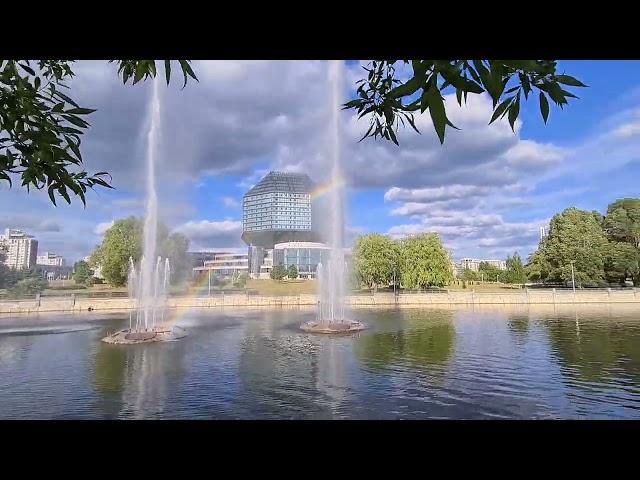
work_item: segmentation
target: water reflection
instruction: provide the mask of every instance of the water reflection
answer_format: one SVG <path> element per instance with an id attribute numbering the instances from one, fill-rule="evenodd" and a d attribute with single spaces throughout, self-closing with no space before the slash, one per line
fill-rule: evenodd
<path id="1" fill-rule="evenodd" d="M 456 331 L 453 320 L 453 312 L 449 311 L 419 310 L 401 310 L 383 313 L 380 329 L 372 334 L 364 335 L 355 343 L 355 351 L 358 358 L 370 368 L 383 370 L 402 365 L 409 366 L 435 374 L 440 375 L 444 374 L 446 366 L 452 358 L 455 349 Z"/>
<path id="2" fill-rule="evenodd" d="M 97 399 L 96 409 L 106 418 L 134 418 L 138 419 L 160 417 L 165 413 L 165 406 L 172 389 L 179 386 L 183 374 L 181 360 L 183 351 L 179 342 L 169 342 L 161 344 L 135 345 L 131 346 L 113 345 L 99 342 L 96 346 L 93 365 L 94 387 L 100 394 Z M 101 332 L 102 336 L 107 332 Z"/>
<path id="3" fill-rule="evenodd" d="M 282 328 L 282 315 L 266 314 L 266 322 L 251 322 L 245 327 L 240 346 L 241 351 L 238 368 L 238 375 L 241 381 L 238 400 L 244 408 L 254 412 L 251 418 L 270 417 L 282 417 L 283 412 L 288 412 L 289 418 L 314 417 L 330 417 L 331 414 L 325 403 L 313 401 L 321 395 L 316 386 L 319 368 L 319 346 L 316 337 L 296 332 L 299 319 L 293 318 L 289 328 Z"/>
<path id="4" fill-rule="evenodd" d="M 637 322 L 629 321 L 629 318 L 611 316 L 603 318 L 588 314 L 575 312 L 573 315 L 567 314 L 555 317 L 546 317 L 543 322 L 547 331 L 552 351 L 561 364 L 563 374 L 569 380 L 576 380 L 576 385 L 588 386 L 614 380 L 636 385 L 640 382 L 640 327 Z"/>
<path id="5" fill-rule="evenodd" d="M 508 318 L 508 324 L 509 330 L 513 335 L 513 336 L 516 341 L 521 343 L 526 342 L 528 336 L 529 330 L 529 315 L 517 314 L 515 315 L 510 315 Z"/>
<path id="6" fill-rule="evenodd" d="M 637 311 L 591 307 L 585 312 L 550 306 L 544 309 L 398 309 L 356 309 L 353 314 L 371 327 L 357 336 L 319 336 L 300 332 L 299 324 L 314 317 L 313 312 L 278 310 L 202 310 L 183 315 L 190 335 L 178 342 L 132 346 L 108 345 L 99 341 L 107 333 L 128 324 L 128 317 L 114 316 L 97 324 L 86 315 L 57 321 L 41 320 L 0 327 L 0 418 L 281 418 L 286 419 L 389 418 L 640 418 L 640 320 Z M 16 328 L 29 330 L 16 335 Z"/>

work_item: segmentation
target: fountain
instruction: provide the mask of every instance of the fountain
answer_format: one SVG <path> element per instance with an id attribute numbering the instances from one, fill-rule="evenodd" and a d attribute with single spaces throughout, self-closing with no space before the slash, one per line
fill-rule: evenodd
<path id="1" fill-rule="evenodd" d="M 168 258 L 164 260 L 164 268 L 161 256 L 156 257 L 157 243 L 158 203 L 156 191 L 155 167 L 160 115 L 159 81 L 157 75 L 153 81 L 147 151 L 147 194 L 144 227 L 144 236 L 143 255 L 137 272 L 132 257 L 129 263 L 128 284 L 129 298 L 135 298 L 135 324 L 133 320 L 133 311 L 130 315 L 129 328 L 105 337 L 103 341 L 109 343 L 130 344 L 171 340 L 184 337 L 187 333 L 181 328 L 164 325 L 164 313 L 166 309 L 166 294 L 170 276 L 170 266 Z"/>
<path id="2" fill-rule="evenodd" d="M 345 318 L 344 299 L 344 285 L 346 270 L 346 263 L 344 259 L 343 239 L 344 233 L 344 206 L 340 162 L 340 105 L 342 101 L 342 90 L 344 74 L 342 61 L 335 60 L 329 62 L 329 82 L 331 86 L 331 137 L 330 141 L 331 149 L 331 184 L 335 186 L 329 193 L 331 217 L 330 242 L 330 252 L 326 265 L 319 263 L 316 272 L 319 285 L 319 300 L 316 320 L 304 323 L 301 327 L 304 331 L 318 333 L 348 333 L 362 330 L 367 327 L 361 322 Z"/>

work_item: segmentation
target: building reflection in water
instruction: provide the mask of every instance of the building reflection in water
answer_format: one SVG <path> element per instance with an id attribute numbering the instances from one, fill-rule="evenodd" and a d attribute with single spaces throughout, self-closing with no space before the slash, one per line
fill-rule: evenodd
<path id="1" fill-rule="evenodd" d="M 237 401 L 252 418 L 340 418 L 344 402 L 348 400 L 348 388 L 346 376 L 349 360 L 350 337 L 311 335 L 298 330 L 300 323 L 305 320 L 299 313 L 265 312 L 265 321 L 247 323 L 242 343 L 238 371 L 240 390 Z"/>

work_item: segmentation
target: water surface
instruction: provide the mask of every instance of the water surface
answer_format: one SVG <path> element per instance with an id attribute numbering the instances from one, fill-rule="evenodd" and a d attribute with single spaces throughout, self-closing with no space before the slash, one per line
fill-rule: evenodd
<path id="1" fill-rule="evenodd" d="M 498 310 L 494 311 L 418 309 L 356 310 L 353 314 L 370 325 L 370 329 L 357 335 L 338 337 L 317 336 L 299 331 L 299 323 L 313 318 L 313 313 L 293 310 L 224 311 L 215 309 L 186 312 L 177 321 L 189 331 L 189 336 L 177 342 L 132 346 L 110 345 L 99 342 L 103 335 L 128 325 L 128 314 L 1 318 L 0 323 L 0 419 L 507 419 L 640 418 L 640 317 L 632 312 L 611 311 L 570 313 Z"/>

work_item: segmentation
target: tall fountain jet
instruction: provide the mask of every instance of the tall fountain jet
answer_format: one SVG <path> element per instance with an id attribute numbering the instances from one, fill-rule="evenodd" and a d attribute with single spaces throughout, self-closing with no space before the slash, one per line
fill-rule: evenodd
<path id="1" fill-rule="evenodd" d="M 106 337 L 103 341 L 110 343 L 136 343 L 179 338 L 185 335 L 174 327 L 170 330 L 163 326 L 167 291 L 170 278 L 170 266 L 168 258 L 163 261 L 157 252 L 158 201 L 156 189 L 156 165 L 160 126 L 160 105 L 159 78 L 157 75 L 153 81 L 150 109 L 150 122 L 147 137 L 147 157 L 146 200 L 143 239 L 143 254 L 138 271 L 131 257 L 128 278 L 129 298 L 135 298 L 135 324 L 133 320 L 133 314 L 130 315 L 129 328 Z"/>
<path id="2" fill-rule="evenodd" d="M 329 61 L 328 78 L 331 92 L 330 97 L 330 134 L 329 139 L 330 147 L 329 158 L 331 177 L 330 182 L 334 187 L 329 191 L 330 221 L 329 243 L 330 251 L 326 264 L 319 263 L 316 272 L 319 285 L 319 301 L 316 321 L 308 322 L 302 325 L 302 330 L 320 333 L 332 333 L 356 331 L 366 328 L 363 323 L 345 318 L 344 297 L 345 290 L 346 264 L 344 256 L 344 197 L 341 164 L 340 112 L 344 97 L 344 62 L 340 60 Z"/>

